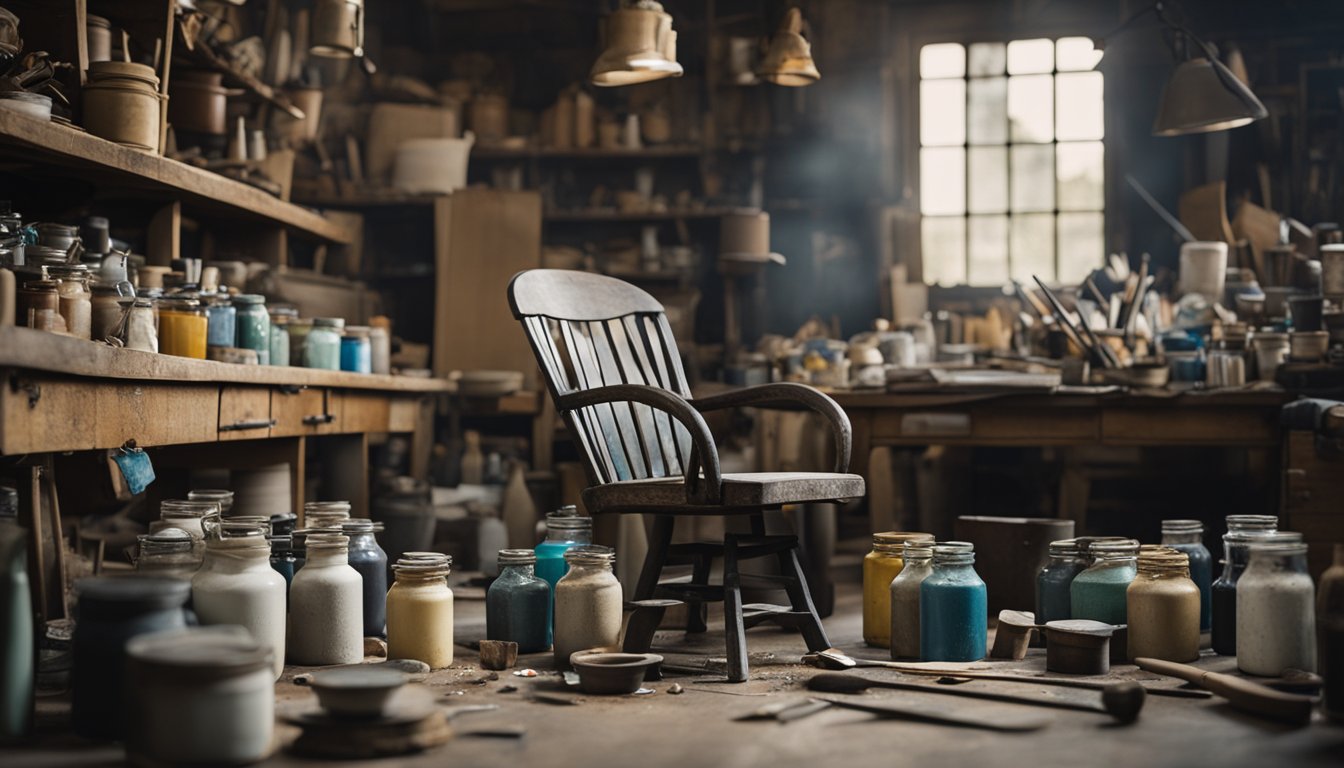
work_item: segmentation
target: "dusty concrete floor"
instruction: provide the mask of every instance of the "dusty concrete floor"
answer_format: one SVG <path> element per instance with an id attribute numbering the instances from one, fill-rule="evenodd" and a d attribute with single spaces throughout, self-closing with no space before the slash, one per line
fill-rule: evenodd
<path id="1" fill-rule="evenodd" d="M 806 697 L 805 680 L 816 671 L 797 663 L 804 648 L 798 635 L 767 627 L 748 632 L 753 658 L 752 681 L 732 686 L 710 677 L 672 676 L 649 685 L 651 695 L 609 698 L 560 693 L 580 702 L 570 706 L 534 701 L 534 691 L 556 691 L 556 675 L 524 680 L 505 672 L 487 681 L 474 652 L 460 647 L 454 667 L 433 673 L 425 683 L 444 705 L 497 704 L 499 710 L 461 715 L 452 722 L 457 736 L 447 745 L 419 755 L 375 761 L 346 761 L 345 766 L 496 766 L 531 765 L 612 768 L 676 766 L 832 766 L 837 765 L 1038 766 L 1119 765 L 1142 766 L 1338 766 L 1344 764 L 1344 727 L 1317 717 L 1308 728 L 1292 729 L 1244 716 L 1222 702 L 1150 697 L 1137 724 L 1121 727 L 1104 715 L 1025 707 L 890 690 L 869 692 L 854 698 L 966 714 L 1044 714 L 1054 720 L 1047 729 L 1027 734 L 1005 734 L 872 718 L 866 713 L 833 709 L 790 723 L 734 721 L 735 717 L 769 703 Z M 64 698 L 42 700 L 38 745 L 0 751 L 0 766 L 100 766 L 121 764 L 124 752 L 117 746 L 84 742 L 64 731 Z M 862 647 L 858 583 L 839 583 L 837 612 L 826 624 L 832 642 L 856 655 L 881 659 L 880 651 Z M 674 664 L 723 655 L 722 634 L 712 622 L 709 634 L 687 638 L 681 632 L 660 632 L 654 646 Z M 457 603 L 458 641 L 478 640 L 484 633 L 484 604 L 461 589 Z M 1096 702 L 1093 692 L 974 681 L 968 687 Z M 294 668 L 276 684 L 281 708 L 311 706 L 312 692 L 292 682 Z M 279 752 L 265 765 L 310 767 L 318 762 Z M 552 670 L 549 653 L 520 658 L 520 666 Z M 1020 668 L 1044 671 L 1043 651 L 1034 650 Z M 471 734 L 489 730 L 520 729 L 524 735 L 515 739 Z M 1157 680 L 1131 667 L 1115 667 L 1114 676 Z M 1231 668 L 1230 660 L 1207 656 L 1200 664 L 1222 670 Z M 862 670 L 873 678 L 901 679 L 895 672 Z M 674 682 L 686 689 L 680 696 L 667 693 Z M 286 742 L 295 732 L 286 726 L 279 733 Z"/>

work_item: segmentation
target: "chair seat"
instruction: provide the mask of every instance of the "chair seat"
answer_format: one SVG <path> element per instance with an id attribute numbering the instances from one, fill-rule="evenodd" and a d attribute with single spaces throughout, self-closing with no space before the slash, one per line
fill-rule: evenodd
<path id="1" fill-rule="evenodd" d="M 707 506 L 690 504 L 682 477 L 622 481 L 587 488 L 582 494 L 585 504 L 592 515 L 607 512 L 648 512 L 666 514 L 701 514 L 718 515 L 746 512 L 796 503 L 843 501 L 862 497 L 865 492 L 864 478 L 853 474 L 790 472 L 771 472 L 767 473 L 727 473 L 722 475 L 721 506 Z"/>

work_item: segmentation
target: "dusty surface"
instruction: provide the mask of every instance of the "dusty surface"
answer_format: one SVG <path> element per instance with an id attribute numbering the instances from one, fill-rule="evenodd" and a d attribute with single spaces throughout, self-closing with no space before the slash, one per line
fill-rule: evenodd
<path id="1" fill-rule="evenodd" d="M 978 765 L 1049 766 L 1107 765 L 1162 766 L 1337 766 L 1344 762 L 1344 727 L 1317 718 L 1306 729 L 1287 728 L 1241 715 L 1221 702 L 1150 697 L 1137 724 L 1117 727 L 1106 715 L 980 702 L 916 692 L 873 691 L 853 698 L 969 714 L 1046 715 L 1054 722 L 1033 734 L 1007 734 L 876 719 L 866 713 L 831 709 L 792 723 L 734 721 L 735 717 L 770 703 L 808 697 L 804 682 L 815 670 L 797 663 L 803 648 L 798 635 L 767 627 L 748 632 L 753 661 L 751 681 L 735 685 L 716 682 L 715 676 L 673 676 L 647 685 L 653 694 L 615 698 L 584 696 L 564 690 L 547 653 L 520 657 L 519 664 L 543 673 L 531 679 L 481 670 L 475 652 L 461 647 L 454 667 L 434 673 L 424 682 L 445 707 L 493 703 L 499 710 L 459 715 L 451 722 L 457 736 L 447 745 L 420 755 L 374 761 L 346 761 L 346 765 L 411 766 L 497 766 L 529 764 L 597 768 L 676 766 L 754 766 L 915 765 L 917 761 L 940 766 Z M 83 742 L 64 731 L 64 698 L 42 700 L 42 731 L 37 748 L 0 750 L 0 766 L 101 766 L 118 764 L 124 755 L 119 746 Z M 881 659 L 879 651 L 862 647 L 858 584 L 839 584 L 838 614 L 825 622 L 833 643 L 857 655 Z M 711 632 L 687 639 L 681 632 L 660 632 L 654 647 L 675 664 L 696 664 L 723 654 L 722 635 L 711 622 Z M 1086 691 L 976 681 L 962 686 L 1096 703 L 1098 694 Z M 484 630 L 484 604 L 460 591 L 457 624 L 460 642 L 481 638 Z M 291 681 L 298 669 L 290 668 L 276 686 L 281 708 L 311 707 L 313 693 Z M 1015 664 L 992 662 L 994 669 L 1044 670 L 1043 651 L 1033 649 L 1027 661 Z M 266 765 L 311 766 L 318 763 L 279 751 Z M 1116 667 L 1113 675 L 1156 682 L 1157 678 L 1130 667 Z M 860 672 L 873 678 L 910 679 L 889 671 L 868 669 Z M 533 698 L 540 691 L 577 704 L 542 703 Z M 1231 660 L 1206 656 L 1201 664 L 1228 670 Z M 516 738 L 477 732 L 521 730 Z M 279 733 L 286 742 L 295 734 L 286 726 Z M 685 690 L 677 696 L 667 691 L 676 682 Z"/>

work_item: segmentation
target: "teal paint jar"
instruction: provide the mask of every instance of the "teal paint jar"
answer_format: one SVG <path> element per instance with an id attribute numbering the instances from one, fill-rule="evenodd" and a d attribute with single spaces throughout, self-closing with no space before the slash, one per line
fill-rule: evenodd
<path id="1" fill-rule="evenodd" d="M 1073 619 L 1088 619 L 1115 625 L 1127 624 L 1127 590 L 1137 573 L 1136 561 L 1140 545 L 1137 540 L 1130 539 L 1121 541 L 1094 542 L 1089 549 L 1090 556 L 1094 558 L 1094 563 L 1074 578 L 1070 588 L 1070 608 Z"/>
<path id="2" fill-rule="evenodd" d="M 341 370 L 351 372 L 367 374 L 372 373 L 371 344 L 369 336 L 369 328 L 365 326 L 350 326 L 345 329 L 345 333 L 341 340 Z"/>
<path id="3" fill-rule="evenodd" d="M 546 515 L 547 538 L 535 547 L 536 561 L 535 573 L 548 583 L 553 591 L 556 584 L 569 570 L 564 557 L 565 551 L 576 546 L 592 544 L 592 518 L 578 515 L 576 506 L 568 505 Z"/>
<path id="4" fill-rule="evenodd" d="M 259 365 L 269 365 L 271 360 L 270 349 L 271 338 L 270 331 L 270 317 L 266 309 L 264 296 L 255 294 L 241 294 L 234 297 L 237 347 L 252 350 L 257 353 Z"/>
<path id="5" fill-rule="evenodd" d="M 227 295 L 219 295 L 209 300 L 206 309 L 207 323 L 207 346 L 226 347 L 235 347 L 237 340 L 236 317 L 236 309 Z"/>
<path id="6" fill-rule="evenodd" d="M 949 542 L 933 547 L 933 572 L 920 584 L 920 657 L 926 661 L 976 661 L 984 658 L 987 650 L 987 587 L 975 570 L 973 545 L 966 542 Z"/>
<path id="7" fill-rule="evenodd" d="M 303 358 L 305 367 L 317 369 L 334 370 L 341 370 L 341 336 L 345 320 L 338 318 L 317 318 L 313 320 L 312 330 L 308 332 L 304 344 Z"/>
<path id="8" fill-rule="evenodd" d="M 502 549 L 498 553 L 499 576 L 491 584 L 487 593 L 487 639 L 516 642 L 520 653 L 534 653 L 549 650 L 552 640 L 552 623 L 551 586 L 535 574 L 536 555 L 534 551 L 525 549 Z"/>

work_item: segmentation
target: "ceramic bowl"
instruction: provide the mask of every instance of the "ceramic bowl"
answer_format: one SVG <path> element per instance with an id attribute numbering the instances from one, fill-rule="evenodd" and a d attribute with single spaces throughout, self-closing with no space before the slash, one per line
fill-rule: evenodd
<path id="1" fill-rule="evenodd" d="M 381 716 L 392 695 L 407 682 L 407 675 L 400 671 L 378 666 L 354 665 L 315 672 L 310 685 L 317 695 L 319 703 L 333 717 L 356 719 L 372 719 Z"/>
<path id="2" fill-rule="evenodd" d="M 596 695 L 618 695 L 635 693 L 641 686 L 649 668 L 664 661 L 659 654 L 599 653 L 581 651 L 571 655 L 570 662 L 579 677 L 579 688 L 586 693 Z"/>
<path id="3" fill-rule="evenodd" d="M 1329 333 L 1325 331 L 1307 331 L 1290 333 L 1290 355 L 1294 360 L 1303 361 L 1319 361 L 1325 354 L 1329 345 Z"/>
<path id="4" fill-rule="evenodd" d="M 473 370 L 461 372 L 457 379 L 458 393 L 465 397 L 499 397 L 506 396 L 521 389 L 524 384 L 524 373 L 515 371 Z"/>

